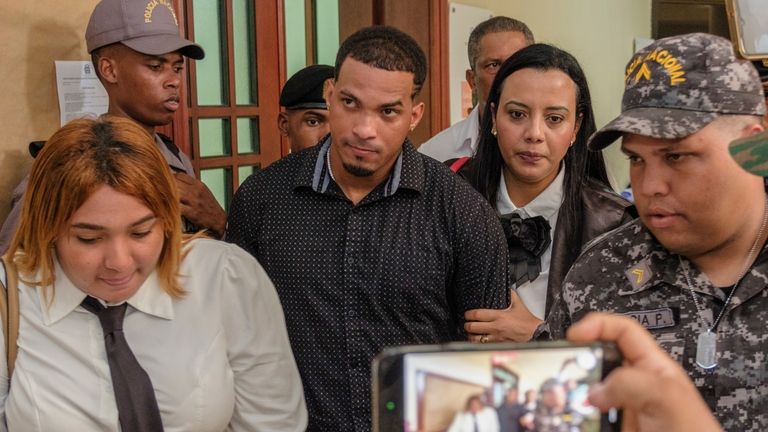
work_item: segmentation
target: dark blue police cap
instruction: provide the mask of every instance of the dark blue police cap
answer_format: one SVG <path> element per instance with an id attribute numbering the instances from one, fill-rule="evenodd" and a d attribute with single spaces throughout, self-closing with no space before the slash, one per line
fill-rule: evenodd
<path id="1" fill-rule="evenodd" d="M 287 109 L 309 109 L 314 108 L 323 109 L 327 109 L 326 102 L 323 97 L 323 88 L 326 80 L 334 77 L 334 67 L 326 65 L 310 65 L 295 73 L 286 83 L 281 91 L 280 100 L 280 104 Z"/>

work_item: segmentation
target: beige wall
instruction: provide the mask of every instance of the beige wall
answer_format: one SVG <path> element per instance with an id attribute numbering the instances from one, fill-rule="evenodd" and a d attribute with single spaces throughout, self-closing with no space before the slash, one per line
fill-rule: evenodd
<path id="1" fill-rule="evenodd" d="M 84 34 L 89 15 L 98 0 L 63 1 L 59 0 L 37 0 L 33 1 L 0 1 L 0 105 L 0 221 L 4 220 L 9 210 L 10 192 L 28 171 L 31 161 L 27 148 L 29 141 L 46 139 L 59 127 L 59 115 L 55 81 L 54 60 L 71 60 L 88 59 L 84 41 Z"/>
<path id="2" fill-rule="evenodd" d="M 454 0 L 459 3 L 490 9 L 496 15 L 505 15 L 522 20 L 531 28 L 538 42 L 551 43 L 572 53 L 582 65 L 589 81 L 598 128 L 607 123 L 619 113 L 623 83 L 623 70 L 633 51 L 634 37 L 651 37 L 651 0 Z M 606 157 L 616 185 L 623 186 L 628 183 L 628 166 L 626 160 L 618 150 L 618 145 L 614 144 L 606 150 Z"/>

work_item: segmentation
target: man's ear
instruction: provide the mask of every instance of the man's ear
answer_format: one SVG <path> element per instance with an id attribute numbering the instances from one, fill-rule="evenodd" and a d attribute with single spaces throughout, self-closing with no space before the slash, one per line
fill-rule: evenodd
<path id="1" fill-rule="evenodd" d="M 323 95 L 323 99 L 326 100 L 326 105 L 329 98 L 329 91 L 333 85 L 334 81 L 334 78 L 330 78 L 326 80 L 325 80 L 323 84 L 323 89 L 322 93 Z"/>
<path id="2" fill-rule="evenodd" d="M 111 84 L 116 84 L 118 80 L 117 67 L 117 61 L 113 57 L 104 55 L 97 57 L 96 66 L 101 77 L 103 82 Z"/>
<path id="3" fill-rule="evenodd" d="M 323 96 L 326 102 L 327 109 L 330 111 L 331 107 L 331 101 L 333 94 L 335 90 L 335 80 L 332 78 L 325 81 L 323 92 Z"/>
<path id="4" fill-rule="evenodd" d="M 465 72 L 465 78 L 473 92 L 475 91 L 475 74 L 473 70 L 468 68 Z"/>
<path id="5" fill-rule="evenodd" d="M 419 123 L 422 118 L 423 114 L 424 114 L 425 106 L 424 102 L 420 102 L 413 106 L 412 109 L 410 124 L 410 130 L 413 131 Z"/>
<path id="6" fill-rule="evenodd" d="M 763 132 L 766 128 L 760 123 L 751 123 L 746 126 L 742 131 L 741 137 L 743 138 L 752 136 Z"/>
<path id="7" fill-rule="evenodd" d="M 282 136 L 288 137 L 289 126 L 288 115 L 288 114 L 284 112 L 280 112 L 278 115 L 277 122 L 277 126 Z"/>

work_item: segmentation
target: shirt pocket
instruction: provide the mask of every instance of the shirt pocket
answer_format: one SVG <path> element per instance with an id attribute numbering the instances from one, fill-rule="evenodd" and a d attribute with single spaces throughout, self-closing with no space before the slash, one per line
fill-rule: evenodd
<path id="1" fill-rule="evenodd" d="M 685 340 L 678 337 L 676 333 L 665 333 L 661 332 L 655 334 L 658 345 L 673 358 L 677 362 L 682 364 L 685 352 Z"/>

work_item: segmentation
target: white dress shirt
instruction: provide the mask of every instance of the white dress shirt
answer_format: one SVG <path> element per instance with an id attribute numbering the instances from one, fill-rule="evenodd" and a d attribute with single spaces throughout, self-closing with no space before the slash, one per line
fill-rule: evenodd
<path id="1" fill-rule="evenodd" d="M 442 131 L 421 145 L 417 150 L 421 153 L 427 155 L 439 161 L 443 162 L 450 159 L 474 155 L 477 148 L 479 132 L 479 110 L 476 105 L 467 118 Z"/>
<path id="2" fill-rule="evenodd" d="M 129 300 L 124 323 L 125 337 L 135 356 L 151 378 L 165 431 L 304 431 L 307 419 L 302 386 L 289 344 L 281 306 L 272 283 L 255 259 L 235 245 L 207 239 L 191 241 L 180 270 L 181 283 L 187 293 L 181 300 L 174 300 L 159 287 L 156 273 L 152 273 Z M 19 349 L 9 393 L 5 355 L 0 357 L 0 430 L 25 431 L 119 431 L 118 415 L 105 348 L 103 333 L 98 317 L 79 306 L 86 294 L 72 284 L 56 262 L 55 295 L 46 297 L 41 289 L 19 283 L 20 317 Z M 6 342 L 0 337 L 4 353 Z"/>
<path id="3" fill-rule="evenodd" d="M 457 414 L 446 432 L 499 432 L 499 424 L 497 412 L 492 408 L 486 407 L 475 414 L 465 411 Z"/>
<path id="4" fill-rule="evenodd" d="M 496 205 L 497 211 L 501 214 L 517 213 L 524 218 L 542 216 L 549 222 L 551 229 L 550 235 L 553 240 L 558 215 L 563 199 L 563 184 L 565 167 L 562 163 L 559 173 L 545 190 L 525 206 L 520 208 L 516 207 L 509 197 L 504 178 L 506 174 L 503 169 L 497 194 Z M 531 313 L 542 321 L 545 317 L 546 299 L 548 280 L 552 251 L 552 241 L 547 248 L 541 256 L 541 272 L 535 280 L 526 282 L 516 288 L 517 293 Z"/>

